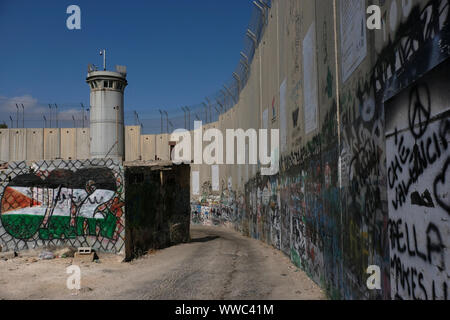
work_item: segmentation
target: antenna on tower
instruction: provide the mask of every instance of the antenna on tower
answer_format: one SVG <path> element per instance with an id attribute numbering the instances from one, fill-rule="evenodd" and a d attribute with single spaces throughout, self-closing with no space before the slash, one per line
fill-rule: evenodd
<path id="1" fill-rule="evenodd" d="M 99 54 L 101 55 L 99 56 L 103 56 L 103 70 L 106 71 L 106 49 L 102 49 L 104 50 L 100 50 Z"/>

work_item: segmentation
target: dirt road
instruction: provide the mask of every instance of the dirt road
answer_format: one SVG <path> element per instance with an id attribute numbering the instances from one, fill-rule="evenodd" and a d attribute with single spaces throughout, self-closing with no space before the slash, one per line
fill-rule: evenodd
<path id="1" fill-rule="evenodd" d="M 324 294 L 305 274 L 297 268 L 279 251 L 256 240 L 247 238 L 226 228 L 192 226 L 191 231 L 192 242 L 175 246 L 145 256 L 130 263 L 121 263 L 122 257 L 110 254 L 100 254 L 100 263 L 81 263 L 81 290 L 68 290 L 66 286 L 67 277 L 66 268 L 72 264 L 72 259 L 38 260 L 24 256 L 0 262 L 0 299 L 234 299 L 325 299 Z"/>

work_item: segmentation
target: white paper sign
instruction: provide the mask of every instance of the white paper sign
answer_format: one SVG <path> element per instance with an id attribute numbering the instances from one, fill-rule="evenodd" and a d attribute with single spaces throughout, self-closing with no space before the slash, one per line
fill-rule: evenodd
<path id="1" fill-rule="evenodd" d="M 200 194 L 199 189 L 199 171 L 192 171 L 192 189 L 193 195 L 198 195 Z"/>
<path id="2" fill-rule="evenodd" d="M 212 174 L 212 191 L 219 191 L 219 166 L 217 165 L 213 165 L 211 166 Z"/>
<path id="3" fill-rule="evenodd" d="M 304 113 L 305 133 L 308 134 L 317 129 L 317 116 L 318 102 L 317 79 L 317 70 L 316 47 L 316 37 L 315 24 L 313 23 L 309 29 L 303 41 L 303 60 L 304 100 Z"/>
<path id="4" fill-rule="evenodd" d="M 268 127 L 268 109 L 265 109 L 263 112 L 263 117 L 262 121 L 263 121 L 262 125 L 262 129 L 267 129 Z"/>
<path id="5" fill-rule="evenodd" d="M 284 153 L 287 149 L 287 124 L 286 103 L 286 90 L 287 80 L 285 79 L 281 85 L 280 88 L 280 140 L 281 152 Z"/>
<path id="6" fill-rule="evenodd" d="M 365 0 L 340 0 L 340 7 L 341 54 L 342 72 L 342 76 L 344 83 L 361 63 L 367 55 L 366 30 L 365 5 Z"/>

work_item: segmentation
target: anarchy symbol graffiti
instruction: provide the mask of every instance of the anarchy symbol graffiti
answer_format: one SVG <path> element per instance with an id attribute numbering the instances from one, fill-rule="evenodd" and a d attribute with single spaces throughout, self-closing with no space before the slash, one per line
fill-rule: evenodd
<path id="1" fill-rule="evenodd" d="M 408 116 L 409 120 L 409 127 L 412 135 L 417 139 L 419 139 L 425 133 L 429 123 L 431 112 L 431 108 L 430 93 L 428 87 L 422 85 L 418 85 L 413 88 L 410 93 L 409 102 Z"/>

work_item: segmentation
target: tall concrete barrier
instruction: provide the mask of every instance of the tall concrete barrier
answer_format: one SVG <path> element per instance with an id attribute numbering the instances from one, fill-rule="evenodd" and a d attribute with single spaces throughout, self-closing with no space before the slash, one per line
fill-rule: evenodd
<path id="1" fill-rule="evenodd" d="M 388 223 L 392 238 L 390 250 L 391 272 L 391 286 L 394 296 L 400 298 L 445 298 L 447 292 L 448 274 L 442 270 L 448 269 L 449 257 L 446 251 L 449 239 L 448 216 L 450 212 L 450 184 L 448 178 L 450 174 L 450 94 L 446 87 L 450 80 L 450 59 L 441 66 L 429 72 L 412 86 L 401 90 L 398 94 L 386 103 L 386 131 L 387 195 L 389 223 Z M 407 270 L 415 270 L 420 290 L 411 293 L 409 285 L 403 282 L 401 274 Z M 405 153 L 412 152 L 411 157 L 405 157 Z M 402 235 L 407 236 L 404 242 Z"/>
<path id="2" fill-rule="evenodd" d="M 155 160 L 156 152 L 156 136 L 154 135 L 141 135 L 140 140 L 141 138 L 141 157 L 143 161 L 146 161 Z"/>
<path id="3" fill-rule="evenodd" d="M 448 31 L 450 6 L 447 0 L 425 1 L 387 1 L 382 3 L 383 30 L 372 31 L 365 28 L 366 10 L 371 1 L 328 1 L 274 0 L 267 16 L 267 24 L 251 63 L 249 78 L 235 106 L 219 117 L 218 126 L 223 131 L 233 128 L 280 129 L 280 153 L 279 172 L 271 176 L 261 176 L 261 166 L 219 165 L 220 191 L 211 190 L 217 173 L 208 165 L 192 165 L 192 223 L 230 225 L 247 235 L 267 243 L 284 252 L 334 299 L 448 299 L 448 268 L 450 257 L 447 250 L 450 232 L 447 177 L 450 158 L 448 79 L 450 52 L 441 48 L 450 44 Z M 370 270 L 377 270 L 378 284 L 374 286 L 367 282 Z"/>
<path id="4" fill-rule="evenodd" d="M 366 29 L 366 10 L 371 1 L 347 0 L 325 1 L 273 0 L 262 24 L 263 31 L 250 63 L 247 84 L 240 90 L 235 106 L 220 116 L 218 121 L 203 128 L 217 127 L 225 134 L 226 129 L 279 129 L 279 171 L 271 176 L 262 175 L 262 164 L 250 165 L 221 164 L 216 167 L 205 164 L 192 164 L 191 169 L 191 199 L 192 223 L 198 223 L 230 226 L 283 252 L 333 299 L 448 299 L 449 234 L 448 169 L 450 160 L 448 76 L 450 53 L 449 49 L 450 7 L 448 0 L 380 1 L 383 22 L 381 31 Z M 128 152 L 126 159 L 152 158 L 151 140 L 136 131 L 127 133 Z M 170 140 L 167 134 L 154 135 L 156 159 L 170 160 Z M 9 158 L 23 156 L 20 134 L 14 135 L 12 129 L 9 133 Z M 369 270 L 376 270 L 377 283 L 368 284 Z M 248 152 L 249 142 L 241 149 L 234 152 Z"/>
<path id="5" fill-rule="evenodd" d="M 28 128 L 26 129 L 20 128 L 18 129 L 0 129 L 0 161 L 31 161 L 45 159 L 49 160 L 62 158 L 67 160 L 74 159 L 90 159 L 90 147 L 89 128 Z"/>
<path id="6" fill-rule="evenodd" d="M 76 159 L 89 159 L 90 157 L 90 129 L 88 128 L 77 128 L 76 131 Z"/>
<path id="7" fill-rule="evenodd" d="M 158 160 L 169 160 L 170 158 L 169 152 L 170 148 L 169 147 L 169 135 L 167 134 L 158 134 L 160 135 L 156 135 L 156 155 Z"/>
<path id="8" fill-rule="evenodd" d="M 60 148 L 61 152 L 61 159 L 69 160 L 76 159 L 77 159 L 77 129 L 75 128 L 61 128 L 60 130 L 61 140 L 61 144 Z"/>
<path id="9" fill-rule="evenodd" d="M 10 157 L 9 154 L 9 129 L 0 129 L 0 161 L 3 162 L 8 162 Z"/>
<path id="10" fill-rule="evenodd" d="M 60 129 L 58 128 L 45 128 L 44 131 L 44 159 L 47 160 L 56 159 L 60 159 L 61 157 L 61 138 Z"/>
<path id="11" fill-rule="evenodd" d="M 27 137 L 26 133 L 26 129 L 21 129 L 17 128 L 19 129 L 12 129 L 10 130 L 9 139 L 9 160 L 12 161 L 19 161 L 23 159 L 26 159 L 27 155 L 26 151 L 26 139 Z"/>
<path id="12" fill-rule="evenodd" d="M 26 139 L 26 148 L 27 152 L 26 156 L 26 160 L 39 160 L 43 159 L 44 153 L 43 133 L 43 129 L 37 128 L 33 129 L 26 129 L 27 136 Z M 17 159 L 20 160 L 25 160 L 23 159 Z"/>
<path id="13" fill-rule="evenodd" d="M 141 160 L 141 142 L 140 131 L 141 127 L 139 126 L 126 126 L 125 129 L 125 161 L 130 161 Z"/>

